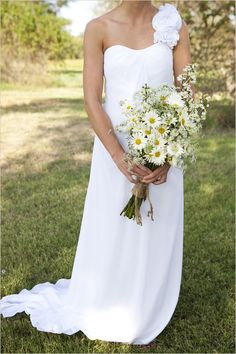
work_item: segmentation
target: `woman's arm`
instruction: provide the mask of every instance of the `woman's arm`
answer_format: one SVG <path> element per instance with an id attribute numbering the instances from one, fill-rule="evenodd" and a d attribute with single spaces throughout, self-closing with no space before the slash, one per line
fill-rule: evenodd
<path id="1" fill-rule="evenodd" d="M 85 109 L 87 113 L 92 127 L 94 131 L 103 144 L 117 166 L 126 176 L 131 182 L 136 183 L 136 181 L 128 170 L 128 164 L 122 160 L 125 152 L 118 140 L 113 128 L 112 123 L 108 115 L 103 108 L 102 103 L 103 79 L 103 62 L 104 58 L 103 53 L 103 41 L 106 24 L 100 20 L 94 19 L 87 24 L 84 35 L 84 40 L 83 44 L 84 54 L 83 80 L 84 102 Z M 132 168 L 133 173 L 142 176 L 142 177 L 150 173 L 150 170 L 143 166 L 136 166 Z"/>
<path id="2" fill-rule="evenodd" d="M 84 54 L 83 80 L 84 102 L 85 109 L 92 127 L 99 139 L 100 139 L 112 158 L 120 154 L 123 150 L 114 133 L 108 134 L 109 130 L 113 128 L 110 118 L 104 110 L 102 106 L 103 76 L 103 37 L 104 25 L 100 22 L 96 20 L 92 20 L 87 24 L 84 35 L 84 40 L 83 44 Z"/>
<path id="3" fill-rule="evenodd" d="M 173 55 L 173 61 L 174 73 L 175 85 L 181 87 L 181 85 L 177 80 L 178 75 L 182 74 L 184 68 L 187 64 L 191 64 L 192 62 L 191 56 L 190 45 L 189 35 L 188 28 L 185 22 L 183 20 L 182 22 L 182 26 L 180 32 L 180 37 L 178 45 L 174 48 Z M 194 95 L 194 88 L 192 84 L 191 87 Z"/>

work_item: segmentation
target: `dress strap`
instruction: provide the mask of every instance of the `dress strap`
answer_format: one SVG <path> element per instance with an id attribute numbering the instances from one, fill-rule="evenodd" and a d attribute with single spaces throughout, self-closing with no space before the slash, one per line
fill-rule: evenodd
<path id="1" fill-rule="evenodd" d="M 179 32 L 182 26 L 182 19 L 177 9 L 174 5 L 168 3 L 164 5 L 161 5 L 158 12 L 154 16 L 152 20 L 152 25 L 155 30 L 154 35 L 154 40 L 153 38 L 154 43 L 164 43 L 168 45 L 172 49 L 177 43 L 179 39 Z"/>

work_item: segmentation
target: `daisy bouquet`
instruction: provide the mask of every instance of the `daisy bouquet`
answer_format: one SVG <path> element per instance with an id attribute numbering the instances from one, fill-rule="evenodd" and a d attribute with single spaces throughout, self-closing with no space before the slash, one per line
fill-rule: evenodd
<path id="1" fill-rule="evenodd" d="M 206 118 L 206 107 L 208 107 L 208 96 L 204 95 L 199 96 L 198 101 L 193 95 L 191 84 L 196 83 L 196 64 L 186 65 L 182 73 L 177 79 L 180 83 L 181 88 L 174 85 L 163 84 L 157 88 L 154 88 L 144 84 L 141 89 L 134 94 L 131 101 L 125 99 L 120 101 L 121 108 L 126 118 L 124 121 L 115 127 L 118 132 L 125 134 L 128 144 L 128 150 L 125 155 L 125 161 L 132 165 L 134 163 L 143 165 L 153 170 L 167 162 L 171 165 L 181 168 L 183 171 L 186 167 L 185 160 L 188 157 L 191 161 L 195 161 L 195 150 L 196 142 L 194 138 L 202 127 L 202 123 Z M 148 199 L 150 208 L 147 215 L 153 220 L 153 209 L 149 194 L 149 185 L 140 181 L 132 187 L 132 195 L 127 204 L 119 215 L 123 215 L 131 219 L 135 219 L 138 224 L 142 226 L 142 220 L 140 209 L 142 202 Z"/>

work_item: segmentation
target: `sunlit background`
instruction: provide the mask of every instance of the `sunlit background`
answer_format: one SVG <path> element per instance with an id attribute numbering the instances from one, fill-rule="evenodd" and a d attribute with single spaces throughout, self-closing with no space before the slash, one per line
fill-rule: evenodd
<path id="1" fill-rule="evenodd" d="M 67 28 L 72 35 L 77 36 L 83 33 L 83 32 L 88 21 L 90 21 L 94 16 L 94 12 L 98 4 L 99 0 L 80 0 L 76 1 L 70 2 L 68 4 L 62 7 L 59 11 L 59 15 L 70 20 L 72 25 L 68 25 Z"/>

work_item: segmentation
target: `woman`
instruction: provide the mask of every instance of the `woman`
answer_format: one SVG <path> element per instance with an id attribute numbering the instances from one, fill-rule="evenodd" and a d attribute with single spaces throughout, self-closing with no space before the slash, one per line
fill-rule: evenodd
<path id="1" fill-rule="evenodd" d="M 151 1 L 122 1 L 120 5 L 108 13 L 89 22 L 86 27 L 84 38 L 84 61 L 83 82 L 85 107 L 95 134 L 90 175 L 79 239 L 71 279 L 59 279 L 56 284 L 46 283 L 39 284 L 29 291 L 25 289 L 18 294 L 5 296 L 1 301 L 1 311 L 4 317 L 11 316 L 23 311 L 30 315 L 31 322 L 38 330 L 71 335 L 81 330 L 91 339 L 138 344 L 148 344 L 161 333 L 171 319 L 178 300 L 181 281 L 183 245 L 183 174 L 181 169 L 166 164 L 152 172 L 144 166 L 134 165 L 131 170 L 123 159 L 127 147 L 125 138 L 115 132 L 114 126 L 125 119 L 120 110 L 119 101 L 124 98 L 132 98 L 133 93 L 145 83 L 156 88 L 164 82 L 171 84 L 182 71 L 185 65 L 191 62 L 188 31 L 177 10 L 173 5 L 166 4 L 158 9 L 152 5 Z M 148 184 L 154 209 L 154 222 L 146 216 L 148 208 L 146 203 L 142 204 L 143 226 L 138 225 L 133 221 L 123 217 L 120 213 L 130 195 L 130 190 L 139 178 Z M 106 103 L 102 104 L 103 75 L 105 79 Z"/>

